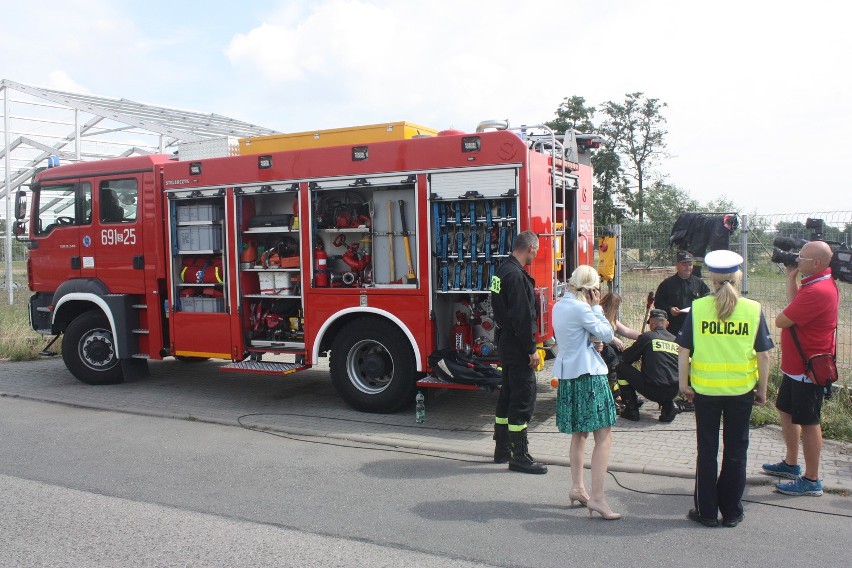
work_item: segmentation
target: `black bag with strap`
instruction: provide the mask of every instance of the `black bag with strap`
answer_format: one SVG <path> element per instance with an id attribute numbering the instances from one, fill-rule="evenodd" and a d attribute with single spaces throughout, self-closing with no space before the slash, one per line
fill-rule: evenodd
<path id="1" fill-rule="evenodd" d="M 836 327 L 835 330 L 833 352 L 816 354 L 806 359 L 796 333 L 795 326 L 790 327 L 791 336 L 802 359 L 806 370 L 805 374 L 815 385 L 823 387 L 830 385 L 838 379 L 838 374 L 836 364 Z"/>
<path id="2" fill-rule="evenodd" d="M 484 364 L 470 356 L 459 353 L 452 348 L 435 350 L 427 359 L 434 375 L 449 382 L 474 385 L 485 388 L 491 389 L 501 386 L 501 372 L 490 365 Z"/>

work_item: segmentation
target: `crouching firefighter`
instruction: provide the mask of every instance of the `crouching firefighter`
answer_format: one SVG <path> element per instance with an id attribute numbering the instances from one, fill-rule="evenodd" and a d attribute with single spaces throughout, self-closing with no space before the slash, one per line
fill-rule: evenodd
<path id="1" fill-rule="evenodd" d="M 636 421 L 640 419 L 637 391 L 648 399 L 660 404 L 661 410 L 659 421 L 665 423 L 672 422 L 680 411 L 674 400 L 679 391 L 678 372 L 678 348 L 673 335 L 667 331 L 668 319 L 665 310 L 652 309 L 648 321 L 650 331 L 643 333 L 622 355 L 622 362 L 616 366 L 619 387 L 624 405 L 621 416 L 625 420 Z M 641 360 L 641 370 L 634 368 L 633 363 Z"/>
<path id="2" fill-rule="evenodd" d="M 499 327 L 498 350 L 502 366 L 502 385 L 497 404 L 494 437 L 495 442 L 494 463 L 509 463 L 509 470 L 542 475 L 548 471 L 546 466 L 535 461 L 528 451 L 527 425 L 533 414 L 536 395 L 536 380 L 535 369 L 539 366 L 540 358 L 535 340 L 535 334 L 538 311 L 534 290 L 535 282 L 523 267 L 532 263 L 540 247 L 537 235 L 531 231 L 524 231 L 515 238 L 512 253 L 497 269 L 490 282 L 491 300 L 495 321 Z"/>

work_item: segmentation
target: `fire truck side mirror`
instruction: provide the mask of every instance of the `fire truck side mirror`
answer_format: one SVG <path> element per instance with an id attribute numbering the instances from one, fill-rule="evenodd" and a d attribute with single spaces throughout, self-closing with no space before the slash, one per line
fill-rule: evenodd
<path id="1" fill-rule="evenodd" d="M 16 192 L 14 215 L 17 220 L 21 220 L 25 218 L 27 211 L 27 205 L 26 194 L 23 189 Z"/>
<path id="2" fill-rule="evenodd" d="M 16 240 L 21 241 L 27 241 L 27 229 L 26 222 L 18 220 L 13 223 L 12 229 L 12 233 Z"/>

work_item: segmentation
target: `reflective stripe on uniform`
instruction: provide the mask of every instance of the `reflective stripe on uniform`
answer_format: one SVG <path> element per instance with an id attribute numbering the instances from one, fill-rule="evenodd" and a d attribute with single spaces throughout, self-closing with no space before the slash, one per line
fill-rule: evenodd
<path id="1" fill-rule="evenodd" d="M 653 339 L 651 342 L 652 351 L 657 352 L 664 352 L 671 353 L 677 355 L 678 353 L 678 345 L 673 341 L 669 341 L 661 339 Z"/>

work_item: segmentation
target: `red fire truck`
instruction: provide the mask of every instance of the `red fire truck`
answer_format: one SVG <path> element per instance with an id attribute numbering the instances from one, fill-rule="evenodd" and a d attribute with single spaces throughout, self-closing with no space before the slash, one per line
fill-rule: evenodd
<path id="1" fill-rule="evenodd" d="M 27 232 L 31 324 L 41 335 L 63 336 L 61 351 L 66 366 L 77 379 L 90 384 L 108 384 L 147 374 L 149 359 L 224 360 L 221 370 L 287 375 L 317 364 L 320 357 L 329 356 L 330 378 L 343 399 L 356 410 L 387 413 L 413 401 L 417 381 L 429 373 L 427 358 L 434 350 L 452 347 L 487 361 L 495 361 L 494 328 L 489 299 L 489 281 L 495 267 L 510 254 L 514 235 L 528 228 L 541 236 L 539 253 L 531 269 L 541 307 L 538 341 L 551 339 L 550 306 L 564 290 L 572 268 L 593 260 L 592 174 L 587 150 L 600 142 L 594 136 L 541 134 L 542 127 L 507 128 L 508 124 L 490 120 L 471 133 L 445 131 L 436 136 L 183 161 L 166 155 L 122 158 L 54 167 L 38 173 L 32 182 Z M 25 198 L 19 193 L 15 217 L 26 217 Z"/>

